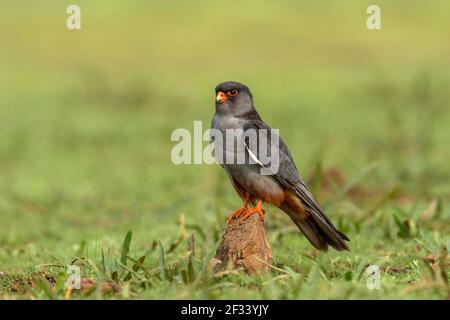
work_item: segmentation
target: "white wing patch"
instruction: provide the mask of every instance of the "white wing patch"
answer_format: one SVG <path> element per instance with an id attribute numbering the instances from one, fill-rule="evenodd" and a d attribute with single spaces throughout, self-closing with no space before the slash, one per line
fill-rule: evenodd
<path id="1" fill-rule="evenodd" d="M 263 167 L 265 166 L 262 163 L 252 151 L 248 148 L 247 144 L 245 144 L 246 149 L 248 152 L 253 161 L 254 161 L 259 165 Z"/>

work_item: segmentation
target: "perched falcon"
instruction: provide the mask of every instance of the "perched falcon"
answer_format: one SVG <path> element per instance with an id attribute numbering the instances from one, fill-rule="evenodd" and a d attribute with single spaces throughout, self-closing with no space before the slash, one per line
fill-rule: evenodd
<path id="1" fill-rule="evenodd" d="M 216 91 L 215 113 L 212 121 L 211 130 L 216 156 L 219 150 L 222 157 L 220 162 L 236 191 L 243 200 L 243 205 L 231 214 L 228 221 L 234 218 L 245 219 L 256 212 L 264 222 L 263 203 L 269 203 L 279 208 L 290 216 L 293 221 L 315 248 L 326 251 L 329 245 L 338 250 L 349 250 L 347 243 L 349 239 L 346 235 L 339 231 L 326 216 L 318 203 L 310 192 L 299 174 L 295 164 L 287 147 L 280 137 L 263 121 L 254 107 L 252 94 L 246 85 L 236 82 L 229 81 L 217 85 Z M 240 155 L 244 155 L 246 161 L 237 161 Z M 223 139 L 217 139 L 217 133 L 222 135 Z M 262 161 L 263 156 L 271 161 Z M 255 141 L 255 136 L 247 133 L 257 133 Z M 275 156 L 271 158 L 266 155 Z"/>

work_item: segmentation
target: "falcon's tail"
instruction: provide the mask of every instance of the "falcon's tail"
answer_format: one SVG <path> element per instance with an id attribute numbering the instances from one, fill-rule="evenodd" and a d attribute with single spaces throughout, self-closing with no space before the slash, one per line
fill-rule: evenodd
<path id="1" fill-rule="evenodd" d="M 289 215 L 294 222 L 314 247 L 320 250 L 326 251 L 329 245 L 339 251 L 350 249 L 346 243 L 350 239 L 344 234 L 336 229 L 332 223 L 328 219 L 316 218 L 314 214 L 309 214 L 306 220 L 302 214 L 295 212 L 295 213 L 290 210 Z"/>

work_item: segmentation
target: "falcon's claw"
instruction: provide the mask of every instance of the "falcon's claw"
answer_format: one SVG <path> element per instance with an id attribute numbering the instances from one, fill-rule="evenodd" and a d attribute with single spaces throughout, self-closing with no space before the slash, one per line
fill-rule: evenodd
<path id="1" fill-rule="evenodd" d="M 239 218 L 244 212 L 248 211 L 248 204 L 250 200 L 250 195 L 246 195 L 244 198 L 244 202 L 242 206 L 231 213 L 231 214 L 227 219 L 227 223 L 228 223 L 234 218 Z"/>
<path id="2" fill-rule="evenodd" d="M 254 208 L 251 208 L 245 211 L 242 216 L 240 220 L 244 220 L 251 216 L 253 213 L 257 213 L 259 216 L 261 221 L 264 222 L 265 218 L 265 212 L 263 208 L 262 210 L 262 206 L 263 202 L 260 200 Z"/>
<path id="3" fill-rule="evenodd" d="M 245 211 L 240 218 L 241 221 L 245 220 L 250 217 L 253 213 L 257 213 L 259 215 L 261 222 L 264 222 L 265 220 L 265 210 L 259 207 L 254 207 L 256 208 L 251 208 Z"/>
<path id="4" fill-rule="evenodd" d="M 234 218 L 239 218 L 241 214 L 245 213 L 244 212 L 248 211 L 248 207 L 246 205 L 239 208 L 232 212 L 230 216 L 227 219 L 227 223 L 228 223 Z"/>

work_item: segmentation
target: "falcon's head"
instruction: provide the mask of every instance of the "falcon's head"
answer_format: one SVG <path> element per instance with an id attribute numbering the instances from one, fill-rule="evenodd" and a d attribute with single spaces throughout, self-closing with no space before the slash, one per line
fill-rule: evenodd
<path id="1" fill-rule="evenodd" d="M 221 113 L 237 115 L 244 114 L 253 110 L 253 102 L 252 95 L 249 88 L 245 85 L 241 83 L 232 81 L 228 81 L 220 84 L 216 86 L 215 90 L 216 96 L 216 111 Z"/>

